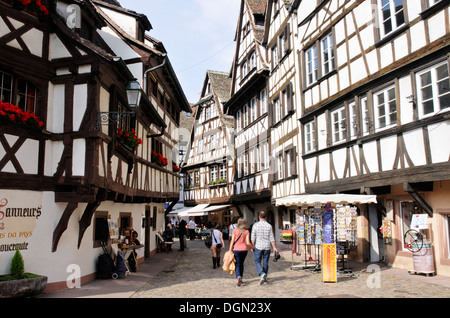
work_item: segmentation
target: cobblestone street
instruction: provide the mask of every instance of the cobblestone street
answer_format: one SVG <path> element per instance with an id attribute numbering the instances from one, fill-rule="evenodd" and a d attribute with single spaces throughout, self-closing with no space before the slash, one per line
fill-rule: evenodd
<path id="1" fill-rule="evenodd" d="M 131 297 L 136 298 L 283 298 L 353 297 L 370 298 L 450 298 L 450 279 L 436 276 L 432 277 L 427 277 L 420 275 L 409 275 L 407 270 L 399 270 L 391 269 L 381 266 L 379 280 L 375 274 L 366 271 L 366 264 L 351 264 L 353 270 L 352 274 L 343 274 L 338 276 L 337 283 L 323 283 L 321 273 L 302 269 L 291 269 L 292 264 L 296 265 L 300 264 L 301 256 L 295 256 L 293 264 L 291 251 L 283 246 L 279 246 L 281 258 L 278 262 L 273 262 L 273 256 L 270 260 L 268 280 L 269 284 L 261 286 L 257 276 L 253 259 L 253 254 L 250 250 L 245 261 L 244 284 L 237 288 L 235 274 L 231 276 L 220 268 L 212 269 L 211 251 L 205 247 L 203 241 L 196 240 L 187 242 L 188 248 L 183 252 L 174 251 L 170 253 L 178 253 L 164 270 L 153 278 Z"/>

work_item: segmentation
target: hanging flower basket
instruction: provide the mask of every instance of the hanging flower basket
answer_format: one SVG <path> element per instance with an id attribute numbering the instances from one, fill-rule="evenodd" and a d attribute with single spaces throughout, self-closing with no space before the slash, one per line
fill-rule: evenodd
<path id="1" fill-rule="evenodd" d="M 128 130 L 122 130 L 118 128 L 116 137 L 118 141 L 127 147 L 132 151 L 136 150 L 140 144 L 141 145 L 143 143 L 141 138 L 137 137 L 134 129 Z"/>
<path id="2" fill-rule="evenodd" d="M 181 170 L 177 165 L 173 164 L 173 171 L 176 172 L 180 172 Z"/>

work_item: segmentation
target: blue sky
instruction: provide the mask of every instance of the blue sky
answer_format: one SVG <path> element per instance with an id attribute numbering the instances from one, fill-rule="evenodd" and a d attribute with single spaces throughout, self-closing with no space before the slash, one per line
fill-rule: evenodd
<path id="1" fill-rule="evenodd" d="M 163 43 L 168 53 L 169 58 L 188 101 L 195 104 L 199 99 L 205 75 L 206 69 L 229 72 L 231 67 L 236 44 L 234 40 L 241 0 L 119 0 L 122 7 L 141 13 L 147 16 L 153 28 L 148 34 Z"/>

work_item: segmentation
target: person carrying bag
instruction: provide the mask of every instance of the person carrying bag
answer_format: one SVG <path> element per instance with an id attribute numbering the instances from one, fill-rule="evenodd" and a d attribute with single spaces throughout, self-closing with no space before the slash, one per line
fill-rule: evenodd
<path id="1" fill-rule="evenodd" d="M 237 286 L 240 287 L 243 283 L 242 279 L 244 271 L 244 263 L 249 247 L 253 250 L 254 248 L 250 241 L 250 235 L 247 229 L 246 219 L 240 218 L 237 223 L 237 227 L 234 230 L 232 236 L 233 245 L 230 248 L 227 254 L 231 254 L 227 258 L 232 258 L 232 262 L 226 268 L 225 259 L 226 256 L 224 256 L 224 270 L 228 269 L 230 275 L 233 273 L 234 269 L 231 272 L 230 267 L 235 267 L 237 282 Z"/>

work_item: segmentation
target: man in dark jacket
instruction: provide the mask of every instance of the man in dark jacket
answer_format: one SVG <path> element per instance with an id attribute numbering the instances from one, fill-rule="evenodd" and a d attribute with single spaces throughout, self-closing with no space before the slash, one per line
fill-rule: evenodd
<path id="1" fill-rule="evenodd" d="M 178 217 L 179 222 L 178 226 L 178 230 L 180 245 L 180 249 L 177 251 L 184 251 L 185 245 L 184 247 L 184 243 L 186 232 L 186 221 L 181 218 L 183 217 L 179 216 Z"/>

